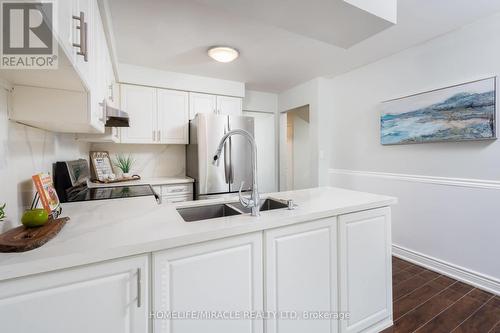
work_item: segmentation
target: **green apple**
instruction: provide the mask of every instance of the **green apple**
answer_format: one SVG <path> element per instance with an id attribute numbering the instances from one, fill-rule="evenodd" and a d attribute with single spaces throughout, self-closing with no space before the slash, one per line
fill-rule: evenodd
<path id="1" fill-rule="evenodd" d="M 29 210 L 25 211 L 22 217 L 22 224 L 27 227 L 38 227 L 44 225 L 48 220 L 48 214 L 46 210 L 44 209 L 31 209 L 33 210 Z"/>

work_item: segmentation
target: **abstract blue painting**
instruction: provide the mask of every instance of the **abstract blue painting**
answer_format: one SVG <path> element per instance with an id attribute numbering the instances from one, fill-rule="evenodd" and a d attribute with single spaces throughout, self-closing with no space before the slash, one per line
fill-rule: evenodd
<path id="1" fill-rule="evenodd" d="M 381 144 L 386 145 L 435 142 L 496 139 L 496 78 L 489 78 L 446 88 L 392 100 L 382 103 L 381 122 Z"/>

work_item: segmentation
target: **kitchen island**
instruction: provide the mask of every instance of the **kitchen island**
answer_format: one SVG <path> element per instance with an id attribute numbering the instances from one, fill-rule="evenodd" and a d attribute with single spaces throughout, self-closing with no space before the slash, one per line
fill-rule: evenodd
<path id="1" fill-rule="evenodd" d="M 0 254 L 0 320 L 9 332 L 23 332 L 36 328 L 38 332 L 147 332 L 151 329 L 155 332 L 249 332 L 265 332 L 346 332 L 377 331 L 392 324 L 390 206 L 396 202 L 395 198 L 334 188 L 317 188 L 305 190 L 276 193 L 262 196 L 285 200 L 292 199 L 298 206 L 293 210 L 283 209 L 261 212 L 260 216 L 239 215 L 185 223 L 175 208 L 235 201 L 237 197 L 158 206 L 153 198 L 136 198 L 65 204 L 62 211 L 72 219 L 57 237 L 39 249 L 20 254 Z M 72 323 L 73 327 L 60 327 L 55 321 L 60 314 L 66 316 L 65 323 Z M 20 320 L 30 310 L 34 313 L 30 321 Z M 226 312 L 234 314 L 232 318 L 223 317 Z"/>

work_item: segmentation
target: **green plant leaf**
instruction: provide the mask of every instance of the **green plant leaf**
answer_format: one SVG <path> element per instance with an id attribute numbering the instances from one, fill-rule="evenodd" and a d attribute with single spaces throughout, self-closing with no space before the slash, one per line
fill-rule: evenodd
<path id="1" fill-rule="evenodd" d="M 132 166 L 135 162 L 135 161 L 131 156 L 131 155 L 126 156 L 122 154 L 118 154 L 115 158 L 114 163 L 114 165 L 118 168 L 124 173 L 129 173 L 131 170 Z"/>
<path id="2" fill-rule="evenodd" d="M 6 205 L 5 203 L 1 206 L 0 207 L 0 221 L 4 221 L 2 220 L 6 217 L 5 213 L 5 209 Z"/>

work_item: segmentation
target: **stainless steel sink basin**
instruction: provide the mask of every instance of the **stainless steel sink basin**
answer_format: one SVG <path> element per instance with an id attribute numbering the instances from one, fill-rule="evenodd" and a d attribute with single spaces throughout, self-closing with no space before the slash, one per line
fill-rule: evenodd
<path id="1" fill-rule="evenodd" d="M 284 202 L 269 198 L 262 201 L 261 202 L 260 211 L 267 211 L 271 210 L 287 208 L 289 206 Z M 230 205 L 241 211 L 245 213 L 250 213 L 252 209 L 243 206 L 241 203 L 237 202 L 236 203 L 232 203 L 228 204 Z"/>
<path id="2" fill-rule="evenodd" d="M 234 203 L 220 204 L 216 204 L 204 206 L 177 208 L 177 212 L 181 215 L 185 222 L 191 222 L 212 219 L 221 217 L 238 215 L 250 213 L 251 212 L 251 208 L 244 207 L 240 202 L 232 202 Z M 287 203 L 269 198 L 261 201 L 260 211 L 266 211 L 286 208 L 288 207 Z"/>
<path id="3" fill-rule="evenodd" d="M 261 204 L 260 211 L 265 211 L 279 209 L 288 208 L 288 207 L 287 203 L 280 201 L 268 198 Z"/>
<path id="4" fill-rule="evenodd" d="M 214 204 L 216 205 L 200 206 L 194 207 L 178 208 L 177 211 L 186 222 L 190 222 L 203 220 L 217 218 L 242 214 L 242 213 L 231 207 L 227 204 Z"/>

